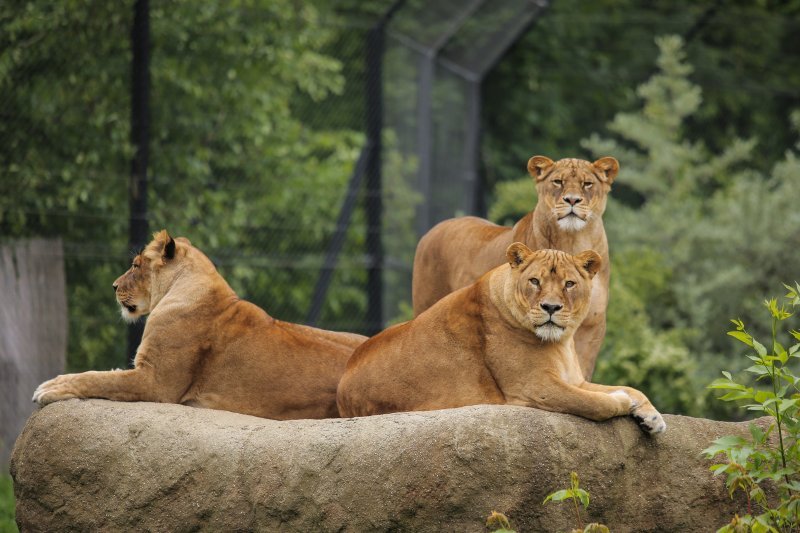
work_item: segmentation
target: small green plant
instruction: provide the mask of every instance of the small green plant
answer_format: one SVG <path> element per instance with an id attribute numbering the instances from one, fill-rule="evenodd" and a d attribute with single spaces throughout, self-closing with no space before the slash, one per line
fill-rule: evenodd
<path id="1" fill-rule="evenodd" d="M 781 343 L 779 326 L 793 315 L 793 311 L 800 303 L 800 284 L 795 283 L 795 287 L 785 286 L 789 291 L 783 303 L 774 298 L 764 302 L 771 316 L 771 341 L 769 349 L 750 334 L 740 320 L 731 320 L 736 328 L 727 334 L 749 347 L 751 351 L 747 356 L 754 364 L 743 372 L 753 380 L 753 385 L 738 381 L 728 372 L 722 372 L 724 377 L 714 380 L 708 387 L 727 391 L 720 399 L 724 401 L 746 401 L 745 409 L 760 413 L 771 419 L 766 429 L 751 423 L 749 439 L 736 436 L 723 436 L 702 452 L 710 459 L 721 455 L 725 460 L 710 466 L 715 475 L 725 475 L 727 488 L 731 497 L 739 490 L 745 495 L 747 509 L 741 516 L 737 514 L 730 523 L 719 529 L 718 533 L 729 533 L 742 531 L 765 532 L 789 532 L 800 531 L 800 394 L 800 377 L 790 367 L 800 359 L 800 341 L 786 349 Z M 796 341 L 800 340 L 800 332 L 788 328 L 787 334 Z"/>
<path id="2" fill-rule="evenodd" d="M 6 474 L 0 474 L 0 533 L 16 533 L 18 531 L 15 520 L 15 504 L 12 480 L 10 476 Z"/>
<path id="3" fill-rule="evenodd" d="M 584 527 L 580 509 L 581 504 L 585 510 L 589 507 L 590 495 L 586 490 L 580 488 L 578 476 L 576 472 L 571 472 L 571 485 L 569 489 L 558 490 L 548 495 L 543 502 L 543 504 L 550 502 L 562 502 L 568 500 L 572 500 L 577 520 L 578 528 L 573 530 L 573 533 L 577 532 L 590 533 L 609 533 L 609 529 L 605 525 L 596 523 L 591 523 Z"/>

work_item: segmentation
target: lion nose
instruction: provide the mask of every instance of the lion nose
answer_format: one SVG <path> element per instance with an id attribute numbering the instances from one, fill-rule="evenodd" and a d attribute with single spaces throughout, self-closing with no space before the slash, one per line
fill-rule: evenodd
<path id="1" fill-rule="evenodd" d="M 540 306 L 541 308 L 551 315 L 552 315 L 561 309 L 564 306 L 557 304 L 541 303 Z"/>
<path id="2" fill-rule="evenodd" d="M 563 200 L 567 203 L 572 206 L 576 205 L 582 201 L 582 197 L 575 195 L 565 195 L 567 196 L 563 196 Z"/>

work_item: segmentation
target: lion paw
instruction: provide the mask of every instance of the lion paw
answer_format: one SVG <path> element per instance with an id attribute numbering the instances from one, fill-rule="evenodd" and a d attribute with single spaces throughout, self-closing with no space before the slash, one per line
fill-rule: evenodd
<path id="1" fill-rule="evenodd" d="M 619 389 L 607 394 L 619 400 L 623 404 L 625 412 L 629 412 L 636 408 L 638 405 L 636 402 L 625 390 Z"/>
<path id="2" fill-rule="evenodd" d="M 57 401 L 79 397 L 72 389 L 69 384 L 69 376 L 58 376 L 39 385 L 33 394 L 32 401 L 38 403 L 41 407 Z"/>
<path id="3" fill-rule="evenodd" d="M 644 407 L 634 409 L 631 414 L 634 420 L 636 421 L 640 428 L 649 434 L 656 434 L 664 432 L 666 429 L 666 424 L 661 414 L 651 406 L 642 406 Z"/>

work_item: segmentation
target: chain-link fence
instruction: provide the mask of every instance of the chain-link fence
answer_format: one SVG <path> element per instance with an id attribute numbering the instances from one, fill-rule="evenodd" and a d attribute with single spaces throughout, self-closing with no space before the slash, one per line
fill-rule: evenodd
<path id="1" fill-rule="evenodd" d="M 417 237 L 443 218 L 481 210 L 479 159 L 481 80 L 513 40 L 527 27 L 544 4 L 525 0 L 450 0 L 432 4 L 417 0 L 374 2 L 365 7 L 342 2 L 329 10 L 307 8 L 298 12 L 292 3 L 248 1 L 239 6 L 208 4 L 199 10 L 174 2 L 149 5 L 143 0 L 112 6 L 86 0 L 71 9 L 19 9 L 8 16 L 20 22 L 7 33 L 3 104 L 3 191 L 8 199 L 2 221 L 5 236 L 48 235 L 63 238 L 70 305 L 70 366 L 77 369 L 123 365 L 121 325 L 109 285 L 127 267 L 133 247 L 143 246 L 149 233 L 163 228 L 188 238 L 209 256 L 238 293 L 281 320 L 311 323 L 330 329 L 374 333 L 394 321 L 410 317 L 410 277 Z"/>

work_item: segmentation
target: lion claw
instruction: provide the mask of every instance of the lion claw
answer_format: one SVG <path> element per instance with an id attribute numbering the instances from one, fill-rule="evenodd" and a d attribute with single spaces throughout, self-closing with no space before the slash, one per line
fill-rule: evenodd
<path id="1" fill-rule="evenodd" d="M 641 429 L 651 435 L 661 433 L 666 430 L 666 424 L 659 412 L 651 413 L 643 416 L 642 414 L 635 412 L 631 414 L 631 415 Z"/>

